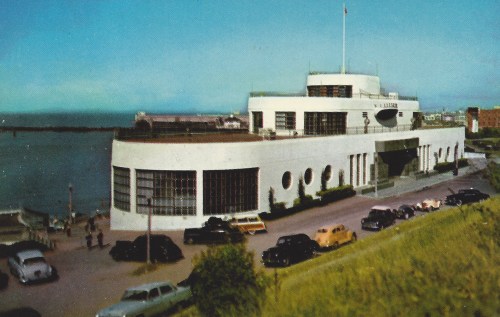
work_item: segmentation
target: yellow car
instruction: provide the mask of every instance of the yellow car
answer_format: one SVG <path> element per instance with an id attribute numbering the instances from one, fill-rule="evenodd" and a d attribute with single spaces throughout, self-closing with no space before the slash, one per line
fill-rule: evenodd
<path id="1" fill-rule="evenodd" d="M 347 243 L 355 241 L 357 237 L 356 233 L 348 229 L 342 224 L 332 224 L 334 225 L 325 226 L 318 229 L 315 236 L 315 241 L 319 244 L 320 248 L 327 249 L 336 249 L 341 245 Z"/>

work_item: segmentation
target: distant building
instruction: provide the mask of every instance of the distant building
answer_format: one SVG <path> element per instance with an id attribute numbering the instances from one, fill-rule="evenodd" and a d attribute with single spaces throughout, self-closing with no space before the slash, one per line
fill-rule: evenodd
<path id="1" fill-rule="evenodd" d="M 467 110 L 467 127 L 471 132 L 475 133 L 479 131 L 479 129 L 488 128 L 500 128 L 500 108 L 497 107 L 493 109 L 481 109 L 478 107 L 469 107 Z"/>
<path id="2" fill-rule="evenodd" d="M 137 129 L 150 132 L 157 133 L 177 131 L 207 131 L 225 129 L 248 129 L 248 116 L 242 115 L 231 115 L 227 117 L 223 117 L 218 115 L 161 115 L 147 114 L 144 112 L 138 112 L 135 116 L 135 125 Z"/>

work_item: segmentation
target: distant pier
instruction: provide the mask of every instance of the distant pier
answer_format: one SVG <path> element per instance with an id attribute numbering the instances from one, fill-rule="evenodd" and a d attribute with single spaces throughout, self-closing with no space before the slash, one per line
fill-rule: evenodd
<path id="1" fill-rule="evenodd" d="M 48 127 L 27 127 L 5 126 L 0 128 L 0 132 L 11 132 L 15 135 L 16 132 L 103 132 L 114 131 L 118 127 L 68 127 L 64 126 Z"/>

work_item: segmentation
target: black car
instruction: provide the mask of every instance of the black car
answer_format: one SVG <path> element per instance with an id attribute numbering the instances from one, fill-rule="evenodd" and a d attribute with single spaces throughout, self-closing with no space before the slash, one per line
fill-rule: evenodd
<path id="1" fill-rule="evenodd" d="M 414 216 L 415 214 L 415 209 L 413 206 L 404 204 L 404 205 L 399 206 L 398 209 L 394 209 L 393 211 L 397 218 L 402 219 L 408 219 Z"/>
<path id="2" fill-rule="evenodd" d="M 454 205 L 459 206 L 463 204 L 478 202 L 490 198 L 488 194 L 483 193 L 476 189 L 470 188 L 472 189 L 463 189 L 459 190 L 457 194 L 448 195 L 445 200 L 445 204 L 450 205 Z"/>
<path id="3" fill-rule="evenodd" d="M 235 243 L 243 241 L 244 235 L 238 228 L 234 227 L 228 222 L 216 217 L 210 217 L 203 225 L 201 228 L 188 228 L 184 230 L 184 237 L 183 239 L 185 244 L 202 243 L 225 243 L 230 242 Z"/>
<path id="4" fill-rule="evenodd" d="M 117 241 L 115 246 L 111 249 L 109 253 L 114 260 L 119 261 L 146 261 L 147 253 L 147 235 L 141 235 L 133 241 Z M 152 234 L 150 237 L 150 260 L 153 262 L 173 262 L 183 258 L 182 250 L 166 235 Z"/>
<path id="5" fill-rule="evenodd" d="M 311 258 L 319 248 L 317 242 L 311 239 L 305 234 L 295 234 L 293 235 L 283 236 L 278 239 L 276 245 L 262 252 L 262 261 L 266 267 L 271 266 L 287 266 L 292 263 L 296 263 Z"/>
<path id="6" fill-rule="evenodd" d="M 361 219 L 361 223 L 362 229 L 367 230 L 381 230 L 395 223 L 396 217 L 395 213 L 391 209 L 390 207 L 384 206 L 373 206 L 367 217 Z"/>

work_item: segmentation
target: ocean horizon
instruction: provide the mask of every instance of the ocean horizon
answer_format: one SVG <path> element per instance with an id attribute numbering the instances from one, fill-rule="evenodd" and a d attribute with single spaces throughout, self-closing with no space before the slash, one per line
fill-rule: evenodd
<path id="1" fill-rule="evenodd" d="M 11 133 L 13 132 L 0 132 L 0 210 L 14 210 L 24 207 L 62 217 L 67 216 L 69 201 L 69 189 L 71 185 L 73 211 L 88 214 L 108 210 L 110 201 L 110 175 L 111 149 L 113 138 L 113 131 L 73 132 L 54 132 L 48 131 Z M 35 127 L 53 127 L 57 126 L 76 127 L 132 127 L 134 123 L 134 113 L 29 113 L 0 113 L 0 126 Z"/>

